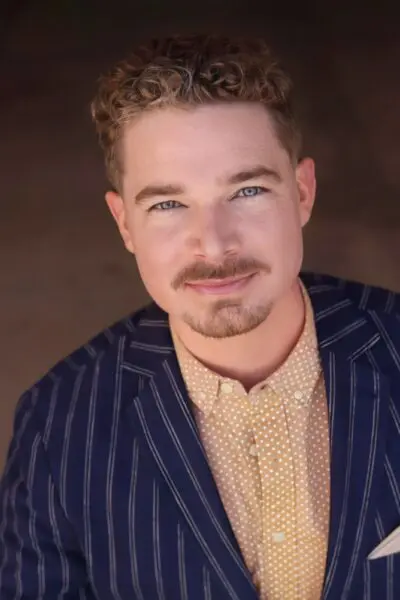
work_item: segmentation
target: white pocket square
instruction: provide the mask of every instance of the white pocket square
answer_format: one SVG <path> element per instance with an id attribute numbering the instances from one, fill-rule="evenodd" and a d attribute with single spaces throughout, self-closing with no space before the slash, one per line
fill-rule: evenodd
<path id="1" fill-rule="evenodd" d="M 396 553 L 400 553 L 400 527 L 398 527 L 386 538 L 369 554 L 368 559 L 372 560 L 380 558 L 391 555 Z"/>

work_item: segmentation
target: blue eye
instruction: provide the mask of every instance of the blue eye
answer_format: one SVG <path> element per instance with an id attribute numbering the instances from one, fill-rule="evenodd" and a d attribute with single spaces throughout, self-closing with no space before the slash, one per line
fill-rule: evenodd
<path id="1" fill-rule="evenodd" d="M 148 212 L 155 211 L 168 211 L 182 206 L 183 205 L 174 200 L 168 200 L 155 204 L 148 208 Z"/>
<path id="2" fill-rule="evenodd" d="M 237 194 L 237 196 L 242 197 L 254 197 L 259 195 L 267 191 L 265 188 L 258 186 L 249 186 L 251 187 L 246 187 L 241 189 Z"/>

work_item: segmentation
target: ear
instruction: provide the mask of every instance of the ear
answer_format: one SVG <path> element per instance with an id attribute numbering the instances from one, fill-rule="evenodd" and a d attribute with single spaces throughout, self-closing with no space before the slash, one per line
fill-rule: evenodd
<path id="1" fill-rule="evenodd" d="M 120 195 L 113 191 L 108 191 L 105 196 L 105 199 L 109 209 L 117 225 L 126 249 L 133 254 L 134 252 L 134 246 L 130 232 L 127 223 L 127 213 L 124 201 Z"/>
<path id="2" fill-rule="evenodd" d="M 311 158 L 303 158 L 298 164 L 296 168 L 296 179 L 299 192 L 299 208 L 302 226 L 305 226 L 310 219 L 315 200 L 316 192 L 315 163 Z"/>

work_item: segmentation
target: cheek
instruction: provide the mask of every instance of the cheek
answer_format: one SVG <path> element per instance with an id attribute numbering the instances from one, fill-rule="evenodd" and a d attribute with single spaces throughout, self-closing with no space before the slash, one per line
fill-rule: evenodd
<path id="1" fill-rule="evenodd" d="M 143 227 L 140 232 L 140 227 L 135 235 L 135 254 L 138 267 L 143 280 L 146 287 L 155 287 L 159 288 L 170 284 L 171 280 L 176 274 L 182 260 L 182 249 L 178 237 L 159 230 L 150 232 L 149 228 Z"/>
<path id="2" fill-rule="evenodd" d="M 259 219 L 245 234 L 247 253 L 257 257 L 269 264 L 279 280 L 292 278 L 298 271 L 301 265 L 303 256 L 302 231 L 298 213 L 287 204 L 276 208 L 263 218 Z"/>
<path id="3" fill-rule="evenodd" d="M 243 239 L 250 243 L 273 251 L 275 249 L 280 252 L 284 249 L 290 247 L 293 241 L 296 245 L 301 235 L 301 226 L 299 214 L 289 203 L 278 203 L 267 212 L 260 214 L 256 218 L 241 225 Z"/>

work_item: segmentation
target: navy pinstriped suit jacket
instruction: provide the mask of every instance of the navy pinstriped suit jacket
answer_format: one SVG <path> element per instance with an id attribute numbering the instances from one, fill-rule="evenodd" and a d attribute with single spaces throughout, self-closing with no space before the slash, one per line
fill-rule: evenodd
<path id="1" fill-rule="evenodd" d="M 173 348 L 165 314 L 154 304 L 100 335 L 58 365 L 21 398 L 16 414 L 14 434 L 0 490 L 0 600 L 85 600 L 256 600 L 257 596 L 239 550 L 211 474 L 197 432 Z M 327 277 L 303 274 L 302 278 L 309 291 L 314 309 L 328 398 L 331 442 L 331 516 L 328 555 L 323 600 L 398 600 L 400 596 L 400 554 L 371 561 L 366 556 L 400 524 L 400 296 L 385 291 Z"/>

